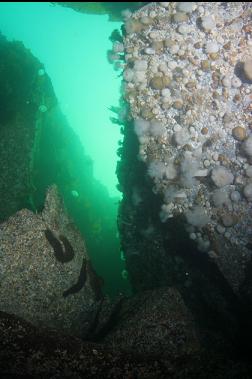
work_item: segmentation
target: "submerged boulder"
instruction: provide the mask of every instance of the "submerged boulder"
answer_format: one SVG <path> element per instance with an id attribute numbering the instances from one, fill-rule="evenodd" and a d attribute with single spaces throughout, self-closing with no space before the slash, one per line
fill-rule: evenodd
<path id="1" fill-rule="evenodd" d="M 49 188 L 47 193 L 44 210 L 40 213 L 35 214 L 27 209 L 23 209 L 12 216 L 5 222 L 0 225 L 0 280 L 1 284 L 0 305 L 0 310 L 23 318 L 36 326 L 45 326 L 55 328 L 71 334 L 81 336 L 89 327 L 89 320 L 95 308 L 102 296 L 99 279 L 92 268 L 87 253 L 84 241 L 66 211 L 55 184 Z"/>
<path id="2" fill-rule="evenodd" d="M 166 356 L 175 357 L 193 353 L 201 349 L 201 345 L 198 337 L 196 327 L 192 315 L 186 306 L 179 292 L 174 288 L 163 288 L 151 291 L 145 291 L 123 302 L 116 321 L 118 321 L 111 331 L 105 336 L 104 342 L 115 348 L 119 348 L 136 353 L 158 354 L 160 356 Z"/>

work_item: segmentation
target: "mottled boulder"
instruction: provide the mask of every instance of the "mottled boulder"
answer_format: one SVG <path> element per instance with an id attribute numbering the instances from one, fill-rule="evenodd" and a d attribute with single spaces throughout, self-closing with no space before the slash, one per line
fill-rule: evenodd
<path id="1" fill-rule="evenodd" d="M 201 349 L 201 345 L 197 333 L 193 318 L 186 306 L 181 296 L 177 290 L 173 288 L 162 288 L 156 290 L 143 292 L 122 303 L 121 309 L 117 317 L 117 323 L 104 339 L 104 341 L 115 348 L 122 348 L 132 352 L 143 353 L 153 353 L 163 356 L 178 357 L 184 354 L 193 353 Z"/>
<path id="2" fill-rule="evenodd" d="M 0 225 L 0 272 L 1 292 L 0 296 L 1 310 L 21 317 L 35 325 L 56 328 L 75 335 L 82 335 L 89 327 L 89 321 L 102 294 L 99 287 L 99 278 L 97 278 L 88 258 L 84 241 L 66 212 L 56 186 L 51 186 L 48 191 L 43 212 L 36 214 L 26 209 L 21 210 Z"/>

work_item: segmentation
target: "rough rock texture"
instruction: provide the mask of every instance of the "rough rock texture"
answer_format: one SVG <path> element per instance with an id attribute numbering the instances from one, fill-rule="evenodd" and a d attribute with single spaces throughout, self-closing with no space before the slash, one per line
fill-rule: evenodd
<path id="1" fill-rule="evenodd" d="M 120 347 L 128 351 L 147 354 L 154 353 L 160 356 L 183 356 L 183 354 L 190 354 L 200 350 L 201 348 L 192 316 L 186 307 L 178 291 L 172 288 L 165 288 L 152 291 L 146 291 L 124 302 L 117 317 L 118 322 L 112 329 L 104 339 L 104 342 L 115 348 Z"/>
<path id="2" fill-rule="evenodd" d="M 32 197 L 36 189 L 34 185 L 33 177 L 35 158 L 34 151 L 39 143 L 39 136 L 44 120 L 44 113 L 40 111 L 42 105 L 49 110 L 57 103 L 49 78 L 45 73 L 42 65 L 20 41 L 8 42 L 0 33 L 0 58 L 1 62 L 0 75 L 0 160 L 1 164 L 0 177 L 0 221 L 4 220 L 18 210 L 27 207 L 34 209 Z"/>
<path id="3" fill-rule="evenodd" d="M 244 72 L 244 63 L 252 54 L 251 21 L 251 3 L 194 2 L 190 3 L 162 2 L 147 5 L 126 19 L 123 34 L 124 55 L 119 57 L 115 63 L 123 68 L 122 103 L 125 116 L 122 121 L 124 136 L 117 172 L 123 196 L 119 211 L 118 223 L 129 276 L 135 292 L 165 286 L 176 287 L 199 325 L 220 335 L 224 335 L 230 346 L 239 340 L 243 348 L 250 340 L 252 331 L 251 318 L 251 282 L 250 278 L 251 254 L 251 199 L 250 195 L 251 139 L 251 111 L 252 87 Z M 151 85 L 158 79 L 169 78 L 164 87 Z M 243 136 L 238 138 L 232 131 L 236 127 L 243 128 Z M 240 340 L 240 335 L 245 336 L 246 343 Z M 214 345 L 210 336 L 209 343 Z"/>
<path id="4" fill-rule="evenodd" d="M 246 267 L 251 258 L 251 199 L 243 194 L 251 180 L 246 173 L 250 166 L 249 144 L 235 139 L 231 131 L 236 127 L 243 127 L 247 136 L 251 135 L 251 84 L 244 80 L 242 63 L 252 54 L 250 15 L 250 3 L 187 3 L 191 6 L 182 11 L 184 3 L 152 3 L 135 12 L 125 23 L 124 46 L 125 57 L 123 95 L 129 106 L 131 119 L 125 118 L 125 138 L 118 170 L 118 175 L 124 195 L 119 221 L 123 240 L 123 248 L 135 290 L 175 283 L 186 290 L 194 287 L 197 266 L 204 265 L 205 276 L 202 280 L 208 288 L 206 297 L 213 285 L 218 292 L 229 292 L 239 298 L 241 288 L 246 280 Z M 152 88 L 152 79 L 170 77 L 165 89 Z M 141 22 L 142 29 L 135 33 L 132 24 Z M 177 229 L 181 237 L 177 239 L 169 231 Z M 170 178 L 170 166 L 177 172 Z M 214 281 L 213 266 L 219 279 Z M 181 12 L 187 17 L 177 18 Z M 212 278 L 206 276 L 206 270 Z"/>
<path id="5" fill-rule="evenodd" d="M 0 225 L 0 244 L 1 248 L 0 259 L 1 274 L 0 272 L 1 292 L 0 297 L 1 311 L 17 315 L 38 326 L 41 325 L 56 328 L 72 334 L 82 336 L 89 327 L 89 319 L 95 309 L 95 304 L 101 297 L 101 291 L 98 295 L 96 283 L 100 280 L 95 281 L 83 239 L 64 209 L 63 203 L 58 194 L 57 187 L 53 186 L 48 189 L 44 210 L 40 215 L 25 209 L 21 210 Z M 53 238 L 47 239 L 45 231 L 53 232 Z M 69 254 L 68 261 L 62 263 L 58 258 L 67 256 Z M 65 291 L 70 291 L 67 297 Z M 78 282 L 77 289 L 73 288 Z"/>
<path id="6" fill-rule="evenodd" d="M 126 20 L 124 43 L 127 76 L 124 72 L 125 98 L 130 105 L 130 116 L 125 111 L 125 139 L 120 153 L 122 158 L 117 169 L 124 198 L 121 204 L 118 222 L 130 278 L 137 295 L 129 300 L 120 299 L 114 304 L 101 298 L 100 283 L 88 260 L 82 264 L 83 255 L 87 258 L 79 235 L 64 212 L 54 187 L 49 191 L 44 212 L 35 214 L 23 209 L 0 226 L 2 303 L 18 315 L 20 306 L 24 317 L 36 324 L 52 326 L 101 344 L 88 343 L 44 329 L 39 331 L 23 320 L 4 313 L 0 313 L 0 352 L 1 376 L 99 378 L 229 378 L 251 378 L 251 363 L 241 360 L 251 355 L 251 271 L 247 234 L 250 229 L 246 212 L 250 210 L 250 201 L 242 196 L 243 186 L 249 184 L 249 170 L 251 154 L 250 142 L 243 145 L 231 133 L 237 122 L 249 133 L 249 114 L 242 111 L 244 106 L 250 109 L 251 97 L 248 79 L 244 80 L 244 65 L 236 61 L 237 56 L 244 62 L 243 50 L 250 54 L 251 32 L 249 7 L 244 3 L 153 3 Z M 214 166 L 224 166 L 235 178 L 228 191 L 217 192 L 211 176 Z M 230 133 L 223 130 L 219 117 L 223 106 L 232 111 L 224 119 Z M 124 67 L 121 45 L 115 44 L 114 48 L 119 52 L 119 64 Z M 152 77 L 169 78 L 159 81 L 162 85 L 149 86 Z M 246 218 L 235 219 L 234 215 L 237 210 L 245 211 Z M 230 34 L 231 41 L 225 43 L 218 35 Z M 227 135 L 227 145 L 223 147 L 220 139 Z M 136 128 L 135 118 L 140 118 L 143 122 Z M 79 281 L 80 270 L 88 276 Z M 222 133 L 208 139 L 219 128 Z M 70 285 L 72 293 L 63 298 Z M 225 173 L 218 183 L 226 183 Z M 205 228 L 210 218 L 213 228 Z M 240 150 L 241 155 L 237 161 L 233 161 Z M 224 147 L 225 154 L 219 152 Z"/>
<path id="7" fill-rule="evenodd" d="M 245 279 L 245 267 L 251 257 L 250 241 L 251 231 L 251 198 L 244 192 L 252 180 L 245 174 L 251 163 L 249 144 L 244 136 L 251 136 L 251 83 L 244 79 L 244 69 L 246 77 L 252 51 L 252 44 L 250 24 L 251 10 L 250 3 L 188 3 L 191 7 L 181 11 L 182 3 L 170 2 L 169 4 L 155 3 L 146 6 L 133 14 L 125 23 L 124 53 L 126 63 L 124 73 L 124 97 L 128 102 L 139 144 L 138 159 L 143 162 L 152 181 L 152 191 L 162 199 L 157 215 L 163 223 L 180 217 L 183 221 L 189 237 L 193 240 L 198 250 L 214 259 L 234 292 L 238 295 L 240 287 Z M 152 85 L 154 80 L 162 81 L 165 77 L 170 79 L 161 87 Z M 136 33 L 131 26 L 140 22 L 144 26 Z M 170 178 L 168 168 L 172 165 L 177 175 Z M 227 264 L 225 257 L 231 249 L 233 259 Z M 233 196 L 234 191 L 240 193 L 240 199 L 236 200 Z M 175 16 L 182 13 L 187 17 L 178 20 Z M 233 132 L 243 130 L 243 137 Z M 139 129 L 139 121 L 145 126 Z M 162 46 L 161 50 L 156 48 L 157 44 Z M 186 217 L 190 213 L 194 217 Z"/>
<path id="8" fill-rule="evenodd" d="M 77 338 L 61 334 L 59 332 L 41 328 L 37 328 L 15 316 L 0 312 L 0 331 L 1 335 L 0 348 L 0 372 L 2 378 L 70 378 L 100 378 L 104 379 L 111 378 L 118 378 L 127 379 L 131 378 L 152 379 L 179 379 L 183 378 L 188 379 L 192 378 L 203 379 L 235 379 L 239 378 L 250 379 L 252 372 L 251 363 L 237 362 L 222 355 L 216 354 L 214 349 L 206 353 L 186 353 L 181 356 L 174 354 L 163 356 L 154 353 L 148 354 L 141 354 L 133 352 L 128 352 L 119 348 L 113 349 L 109 346 L 100 343 L 84 342 Z"/>

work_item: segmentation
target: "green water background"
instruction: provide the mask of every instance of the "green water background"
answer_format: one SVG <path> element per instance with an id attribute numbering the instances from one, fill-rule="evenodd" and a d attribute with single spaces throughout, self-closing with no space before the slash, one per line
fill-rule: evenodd
<path id="1" fill-rule="evenodd" d="M 116 167 L 118 142 L 121 137 L 119 127 L 110 121 L 112 114 L 109 107 L 118 105 L 119 89 L 121 80 L 108 62 L 106 54 L 107 50 L 112 48 L 109 36 L 113 30 L 121 27 L 121 23 L 108 21 L 108 15 L 99 15 L 81 14 L 69 9 L 47 3 L 0 3 L 0 31 L 10 40 L 20 40 L 44 65 L 46 72 L 52 81 L 53 87 L 59 102 L 60 109 L 68 122 L 78 136 L 84 148 L 86 155 L 90 157 L 89 166 L 95 179 L 105 187 L 97 186 L 94 190 L 95 182 L 89 183 L 88 176 L 82 180 L 83 166 L 71 168 L 74 177 L 64 194 L 66 203 L 79 228 L 85 237 L 90 255 L 97 271 L 105 280 L 105 289 L 112 297 L 121 291 L 129 293 L 129 284 L 122 278 L 121 273 L 124 269 L 124 263 L 120 258 L 120 246 L 116 223 L 117 209 L 121 196 L 116 187 L 118 181 L 115 173 Z M 75 181 L 85 187 L 85 193 L 75 198 L 71 192 L 76 190 L 73 184 Z M 42 168 L 40 174 L 46 176 L 48 172 Z M 66 143 L 63 148 L 69 149 Z"/>

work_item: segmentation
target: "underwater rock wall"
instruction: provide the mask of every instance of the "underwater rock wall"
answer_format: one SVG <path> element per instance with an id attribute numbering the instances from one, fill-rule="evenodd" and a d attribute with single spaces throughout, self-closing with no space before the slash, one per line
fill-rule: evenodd
<path id="1" fill-rule="evenodd" d="M 211 324 L 212 315 L 218 319 L 214 327 L 219 327 L 231 335 L 243 305 L 248 306 L 243 296 L 251 292 L 247 287 L 251 257 L 251 150 L 252 52 L 251 3 L 191 2 L 158 2 L 147 5 L 134 13 L 125 13 L 124 35 L 123 42 L 115 41 L 113 46 L 116 64 L 124 68 L 122 90 L 124 99 L 129 106 L 130 114 L 125 120 L 124 141 L 118 171 L 118 176 L 124 197 L 120 208 L 118 222 L 128 271 L 135 291 L 169 285 L 179 288 L 185 302 L 202 321 Z M 125 64 L 121 61 L 124 50 Z"/>
<path id="2" fill-rule="evenodd" d="M 1 164 L 0 177 L 0 195 L 1 199 L 0 208 L 0 221 L 4 220 L 19 209 L 26 207 L 34 209 L 32 196 L 36 189 L 33 181 L 34 163 L 34 150 L 38 147 L 39 141 L 39 135 L 43 122 L 44 111 L 55 105 L 56 101 L 49 78 L 45 74 L 42 64 L 28 51 L 20 41 L 9 42 L 0 34 L 0 58 L 1 62 L 0 73 L 0 160 Z"/>
<path id="3" fill-rule="evenodd" d="M 251 209 L 251 198 L 250 194 L 251 178 L 250 124 L 251 120 L 252 46 L 250 18 L 251 14 L 251 3 L 175 3 L 154 3 L 143 8 L 126 18 L 124 45 L 126 65 L 124 72 L 124 95 L 130 106 L 130 112 L 133 120 L 131 125 L 139 142 L 138 160 L 144 163 L 147 179 L 152 187 L 152 192 L 160 198 L 159 219 L 165 225 L 175 218 L 182 220 L 189 237 L 202 255 L 207 254 L 219 267 L 236 293 L 244 278 L 244 268 L 251 255 L 250 245 L 251 227 L 250 219 Z M 141 206 L 141 189 L 136 186 L 131 200 Z M 235 268 L 227 262 L 232 255 L 231 261 L 235 262 Z M 152 233 L 147 228 L 146 233 Z"/>

